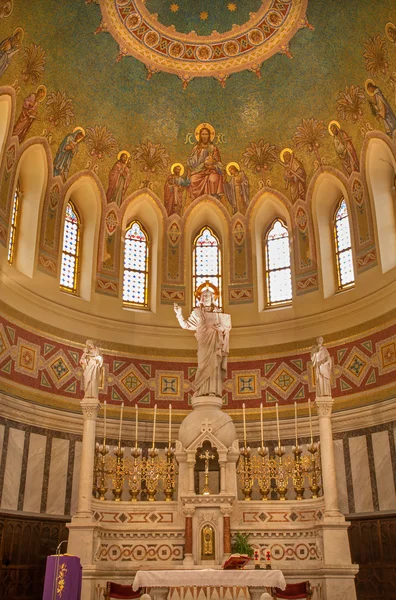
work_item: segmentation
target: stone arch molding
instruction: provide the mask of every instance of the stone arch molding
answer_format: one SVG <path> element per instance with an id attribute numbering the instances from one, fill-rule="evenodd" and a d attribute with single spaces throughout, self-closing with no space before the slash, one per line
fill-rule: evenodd
<path id="1" fill-rule="evenodd" d="M 132 56 L 145 64 L 150 78 L 152 74 L 162 71 L 178 75 L 185 87 L 193 78 L 210 76 L 219 80 L 223 87 L 227 78 L 233 73 L 245 70 L 254 71 L 259 77 L 259 71 L 263 62 L 278 52 L 291 57 L 289 43 L 298 30 L 304 27 L 312 28 L 307 19 L 306 14 L 308 0 L 264 0 L 257 13 L 251 13 L 248 21 L 241 25 L 234 25 L 229 31 L 220 34 L 216 30 L 206 36 L 197 35 L 196 32 L 182 33 L 176 30 L 174 26 L 164 26 L 158 20 L 158 16 L 149 12 L 143 0 L 99 0 L 103 24 L 100 31 L 109 31 L 120 47 L 117 60 L 125 56 Z"/>

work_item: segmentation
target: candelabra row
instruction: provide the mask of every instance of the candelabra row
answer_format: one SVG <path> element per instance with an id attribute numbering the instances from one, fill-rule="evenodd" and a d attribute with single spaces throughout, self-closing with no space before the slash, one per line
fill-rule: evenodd
<path id="1" fill-rule="evenodd" d="M 312 498 L 317 498 L 321 488 L 320 483 L 321 477 L 319 443 L 313 443 L 311 403 L 308 399 L 310 434 L 310 444 L 306 445 L 310 455 L 303 455 L 303 448 L 299 445 L 298 434 L 298 426 L 297 403 L 294 403 L 295 417 L 295 445 L 292 449 L 293 456 L 285 456 L 285 447 L 281 445 L 280 426 L 278 408 L 278 402 L 275 406 L 278 442 L 275 452 L 276 457 L 269 457 L 269 451 L 264 442 L 263 404 L 260 404 L 261 447 L 257 450 L 259 455 L 252 456 L 246 441 L 246 425 L 245 404 L 243 404 L 244 447 L 240 450 L 241 457 L 237 473 L 240 477 L 241 487 L 245 500 L 251 500 L 252 492 L 256 480 L 262 500 L 267 500 L 272 491 L 278 494 L 279 500 L 285 500 L 288 489 L 294 489 L 297 501 L 303 499 L 306 487 L 310 489 Z"/>
<path id="2" fill-rule="evenodd" d="M 165 457 L 160 457 L 158 449 L 153 446 L 148 451 L 148 457 L 142 457 L 142 450 L 136 446 L 131 449 L 131 458 L 124 456 L 126 449 L 118 445 L 112 451 L 107 444 L 96 444 L 93 494 L 101 500 L 105 500 L 107 491 L 112 491 L 114 501 L 121 501 L 124 488 L 128 489 L 131 501 L 136 502 L 141 492 L 146 491 L 148 501 L 155 501 L 157 493 L 162 489 L 166 501 L 172 501 L 175 489 L 177 470 L 175 455 L 175 449 L 169 445 L 165 450 Z"/>
<path id="3" fill-rule="evenodd" d="M 293 446 L 292 450 L 293 456 L 285 456 L 285 447 L 280 445 L 275 448 L 275 456 L 270 458 L 268 447 L 262 447 L 258 448 L 258 455 L 251 456 L 250 448 L 246 446 L 240 449 L 241 457 L 237 473 L 240 478 L 241 487 L 245 500 L 251 500 L 252 493 L 256 482 L 261 495 L 261 499 L 265 501 L 269 499 L 270 493 L 275 492 L 280 500 L 285 500 L 287 492 L 291 489 L 295 491 L 297 500 L 303 500 L 306 488 L 310 489 L 312 498 L 317 498 L 321 487 L 321 477 L 319 447 L 318 443 L 312 442 L 306 447 L 310 455 L 303 455 L 303 450 L 301 446 Z"/>

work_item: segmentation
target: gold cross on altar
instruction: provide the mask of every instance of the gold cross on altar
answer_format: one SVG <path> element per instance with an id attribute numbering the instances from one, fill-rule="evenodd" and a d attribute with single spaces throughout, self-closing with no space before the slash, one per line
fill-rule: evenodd
<path id="1" fill-rule="evenodd" d="M 209 450 L 207 450 L 202 454 L 198 457 L 205 460 L 205 478 L 203 491 L 203 495 L 210 495 L 209 484 L 208 486 L 209 474 L 209 462 L 211 459 L 215 459 L 215 455 L 211 454 Z"/>

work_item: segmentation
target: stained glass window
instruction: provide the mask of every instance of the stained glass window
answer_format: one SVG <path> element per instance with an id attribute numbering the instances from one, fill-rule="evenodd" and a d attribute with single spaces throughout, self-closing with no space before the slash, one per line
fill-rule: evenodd
<path id="1" fill-rule="evenodd" d="M 125 234 L 124 261 L 123 294 L 123 304 L 140 307 L 148 307 L 148 260 L 149 256 L 148 247 L 148 237 L 141 224 L 134 220 L 128 227 Z"/>
<path id="2" fill-rule="evenodd" d="M 276 219 L 271 226 L 266 235 L 265 242 L 266 285 L 267 305 L 270 306 L 291 302 L 292 298 L 291 266 L 289 236 L 287 227 L 280 219 Z"/>
<path id="3" fill-rule="evenodd" d="M 336 208 L 334 219 L 334 231 L 336 258 L 338 281 L 338 289 L 343 289 L 354 284 L 355 279 L 354 274 L 353 260 L 350 228 L 347 205 L 343 197 Z"/>
<path id="4" fill-rule="evenodd" d="M 14 257 L 15 251 L 16 237 L 18 220 L 18 216 L 20 208 L 20 203 L 21 191 L 19 181 L 18 182 L 14 194 L 11 219 L 11 223 L 9 236 L 8 255 L 8 263 L 12 264 Z"/>
<path id="5" fill-rule="evenodd" d="M 200 231 L 194 240 L 193 255 L 193 298 L 195 299 L 195 293 L 199 286 L 207 281 L 216 286 L 219 290 L 219 299 L 215 301 L 218 306 L 221 306 L 221 254 L 219 240 L 210 227 L 205 226 Z M 200 301 L 195 300 L 196 306 Z"/>
<path id="6" fill-rule="evenodd" d="M 78 214 L 72 202 L 69 201 L 66 208 L 66 212 L 64 222 L 64 227 L 62 251 L 60 282 L 60 288 L 64 291 L 75 293 L 77 292 L 77 278 L 79 262 L 80 246 L 81 222 Z"/>

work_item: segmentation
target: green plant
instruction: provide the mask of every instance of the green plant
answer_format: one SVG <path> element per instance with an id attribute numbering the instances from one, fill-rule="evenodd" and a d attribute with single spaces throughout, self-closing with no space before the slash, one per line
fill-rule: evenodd
<path id="1" fill-rule="evenodd" d="M 236 532 L 233 538 L 232 545 L 232 553 L 247 554 L 250 558 L 254 555 L 254 550 L 253 546 L 249 543 L 249 535 L 246 533 Z"/>

